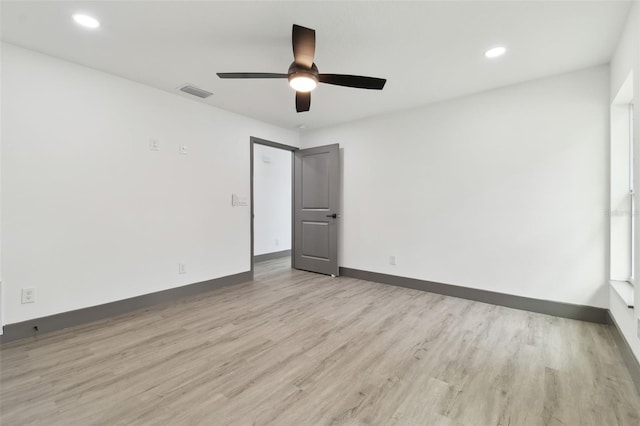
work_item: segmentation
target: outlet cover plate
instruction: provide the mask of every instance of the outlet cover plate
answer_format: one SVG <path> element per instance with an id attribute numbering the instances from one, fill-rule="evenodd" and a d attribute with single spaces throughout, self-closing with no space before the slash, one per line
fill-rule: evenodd
<path id="1" fill-rule="evenodd" d="M 24 288 L 22 289 L 21 298 L 21 302 L 22 304 L 33 303 L 35 302 L 35 289 L 33 288 Z"/>

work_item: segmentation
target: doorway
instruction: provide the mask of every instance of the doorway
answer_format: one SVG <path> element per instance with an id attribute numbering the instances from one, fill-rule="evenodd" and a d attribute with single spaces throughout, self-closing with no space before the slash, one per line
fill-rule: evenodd
<path id="1" fill-rule="evenodd" d="M 256 261 L 268 261 L 288 256 L 286 267 L 334 276 L 339 276 L 338 255 L 338 224 L 340 204 L 340 144 L 334 144 L 302 149 L 250 136 L 250 172 L 251 222 L 250 272 L 254 278 Z M 276 188 L 274 182 L 280 182 Z"/>
<path id="2" fill-rule="evenodd" d="M 285 261 L 288 267 L 292 267 L 291 256 L 293 245 L 293 154 L 298 148 L 254 137 L 250 137 L 250 142 L 251 162 L 250 160 L 251 175 L 251 273 L 254 274 L 255 264 L 260 262 L 275 261 L 280 264 Z"/>

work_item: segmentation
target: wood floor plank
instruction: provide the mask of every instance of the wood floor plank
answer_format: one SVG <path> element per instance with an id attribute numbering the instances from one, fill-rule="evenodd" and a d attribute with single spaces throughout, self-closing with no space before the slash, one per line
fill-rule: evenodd
<path id="1" fill-rule="evenodd" d="M 441 425 L 445 426 L 498 425 L 640 425 L 640 401 L 608 327 L 349 278 L 334 278 L 290 269 L 290 259 L 282 258 L 256 264 L 254 281 L 158 305 L 141 311 L 8 344 L 0 347 L 0 424 L 5 425 L 292 425 Z"/>

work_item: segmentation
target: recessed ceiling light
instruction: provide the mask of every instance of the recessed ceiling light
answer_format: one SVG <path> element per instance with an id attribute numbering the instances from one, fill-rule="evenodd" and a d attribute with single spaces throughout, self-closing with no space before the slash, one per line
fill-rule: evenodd
<path id="1" fill-rule="evenodd" d="M 501 56 L 505 54 L 506 52 L 506 48 L 502 46 L 498 46 L 490 49 L 485 52 L 485 57 L 490 58 L 496 58 Z"/>
<path id="2" fill-rule="evenodd" d="M 90 28 L 95 29 L 93 28 L 97 28 L 100 26 L 100 22 L 96 19 L 90 16 L 83 14 L 79 14 L 79 13 L 73 15 L 73 20 L 78 24 L 84 27 Z"/>

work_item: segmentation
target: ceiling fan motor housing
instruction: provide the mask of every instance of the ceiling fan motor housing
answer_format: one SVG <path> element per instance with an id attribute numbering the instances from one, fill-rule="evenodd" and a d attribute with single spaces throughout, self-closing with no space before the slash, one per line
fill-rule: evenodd
<path id="1" fill-rule="evenodd" d="M 313 63 L 311 68 L 304 67 L 297 64 L 294 61 L 290 66 L 288 70 L 288 80 L 290 81 L 295 78 L 302 77 L 307 77 L 313 79 L 317 83 L 319 80 L 318 76 L 319 72 L 317 67 L 315 63 Z"/>

